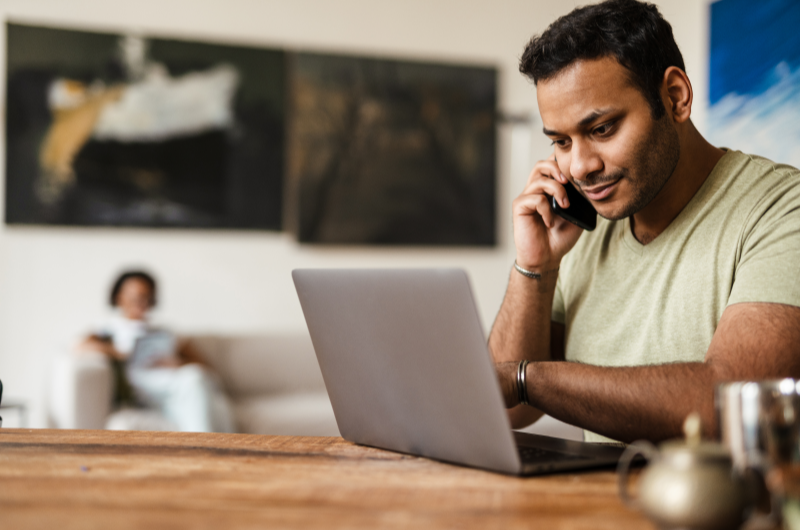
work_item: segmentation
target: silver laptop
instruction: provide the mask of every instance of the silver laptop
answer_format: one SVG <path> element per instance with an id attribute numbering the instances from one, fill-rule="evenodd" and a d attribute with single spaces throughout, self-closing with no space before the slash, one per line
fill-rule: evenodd
<path id="1" fill-rule="evenodd" d="M 341 435 L 347 440 L 361 444 L 509 474 L 527 475 L 616 465 L 622 448 L 572 441 L 512 431 L 466 273 L 456 269 L 366 270 L 294 269 L 293 278 Z"/>

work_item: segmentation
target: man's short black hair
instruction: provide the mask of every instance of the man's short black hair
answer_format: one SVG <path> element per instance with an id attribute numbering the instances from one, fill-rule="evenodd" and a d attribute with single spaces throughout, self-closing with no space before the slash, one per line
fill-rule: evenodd
<path id="1" fill-rule="evenodd" d="M 684 61 L 674 38 L 670 24 L 662 17 L 655 5 L 635 0 L 608 0 L 598 4 L 578 8 L 553 22 L 541 35 L 533 37 L 526 47 L 520 62 L 520 72 L 531 78 L 535 83 L 552 78 L 565 68 L 576 61 L 613 57 L 630 72 L 631 81 L 640 89 L 648 102 L 654 119 L 659 119 L 666 113 L 660 92 L 664 72 L 668 67 L 675 66 L 685 71 Z"/>
<path id="2" fill-rule="evenodd" d="M 153 308 L 156 304 L 156 282 L 153 276 L 144 271 L 136 270 L 123 272 L 115 281 L 111 290 L 109 302 L 112 307 L 117 307 L 117 298 L 122 287 L 125 282 L 130 279 L 137 279 L 145 282 L 149 286 L 151 294 L 150 305 Z"/>

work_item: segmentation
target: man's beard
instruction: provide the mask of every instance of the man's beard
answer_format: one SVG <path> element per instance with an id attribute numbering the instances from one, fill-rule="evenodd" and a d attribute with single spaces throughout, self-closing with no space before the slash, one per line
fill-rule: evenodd
<path id="1" fill-rule="evenodd" d="M 601 216 L 610 220 L 619 220 L 629 217 L 645 208 L 661 191 L 673 173 L 680 158 L 680 144 L 677 132 L 671 125 L 666 115 L 658 120 L 654 121 L 649 133 L 638 146 L 634 154 L 633 180 L 629 169 L 622 169 L 616 172 L 591 181 L 587 186 L 593 186 L 607 182 L 613 182 L 626 177 L 633 186 L 633 196 L 629 202 L 623 205 L 621 210 Z"/>

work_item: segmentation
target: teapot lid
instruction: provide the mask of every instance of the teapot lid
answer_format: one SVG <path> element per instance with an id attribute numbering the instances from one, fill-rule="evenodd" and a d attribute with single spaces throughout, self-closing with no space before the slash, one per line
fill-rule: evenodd
<path id="1" fill-rule="evenodd" d="M 715 442 L 701 441 L 701 420 L 698 412 L 692 412 L 685 420 L 683 427 L 685 440 L 676 439 L 665 442 L 660 445 L 662 458 L 672 460 L 676 458 L 682 461 L 697 463 L 704 462 L 731 463 L 731 456 L 728 450 L 721 444 Z"/>

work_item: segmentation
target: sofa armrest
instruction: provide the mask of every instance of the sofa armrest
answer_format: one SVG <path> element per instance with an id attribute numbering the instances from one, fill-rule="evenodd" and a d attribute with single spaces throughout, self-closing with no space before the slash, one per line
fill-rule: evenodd
<path id="1" fill-rule="evenodd" d="M 54 359 L 48 407 L 51 422 L 56 428 L 75 429 L 102 429 L 108 416 L 111 412 L 114 387 L 113 372 L 109 360 L 101 353 L 89 353 L 73 354 L 60 354 Z"/>

